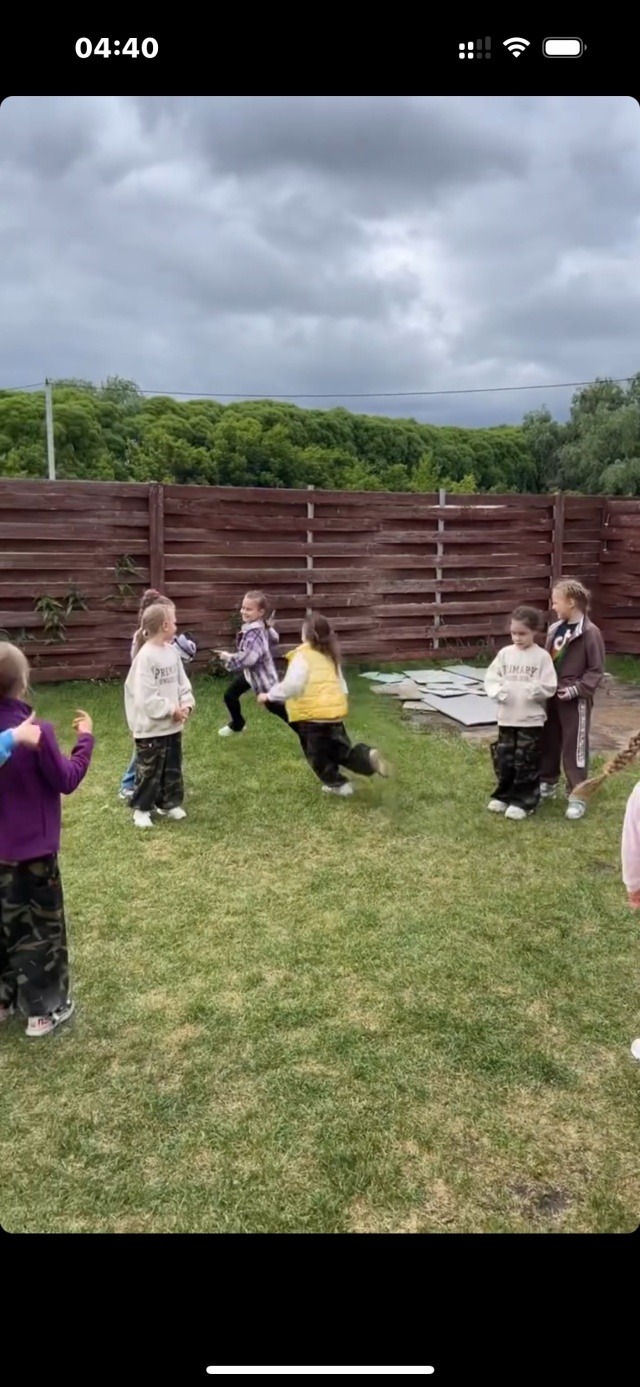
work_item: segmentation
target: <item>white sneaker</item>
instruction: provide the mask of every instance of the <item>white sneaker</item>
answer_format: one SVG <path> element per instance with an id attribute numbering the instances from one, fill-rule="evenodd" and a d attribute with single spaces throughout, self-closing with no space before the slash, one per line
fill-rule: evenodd
<path id="1" fill-rule="evenodd" d="M 133 820 L 134 826 L 140 829 L 149 829 L 153 827 L 153 823 L 150 813 L 145 813 L 136 809 L 133 814 Z"/>
<path id="2" fill-rule="evenodd" d="M 70 998 L 53 1012 L 43 1016 L 30 1017 L 27 1022 L 26 1031 L 27 1037 L 33 1038 L 50 1034 L 61 1024 L 68 1020 L 74 1012 L 74 1002 Z"/>
<path id="3" fill-rule="evenodd" d="M 161 817 L 165 817 L 173 821 L 179 821 L 184 819 L 187 817 L 186 812 L 182 807 L 176 807 L 168 811 L 165 811 L 160 809 L 156 809 L 156 813 Z"/>
<path id="4" fill-rule="evenodd" d="M 323 791 L 340 797 L 348 797 L 353 795 L 354 791 L 353 786 L 349 783 L 338 786 L 331 786 L 323 785 Z"/>
<path id="5" fill-rule="evenodd" d="M 633 1042 L 631 1046 L 631 1054 L 636 1060 L 640 1061 L 640 1038 L 636 1038 Z"/>
<path id="6" fill-rule="evenodd" d="M 124 802 L 128 802 L 132 799 L 134 792 L 133 790 L 121 790 L 119 793 L 119 799 Z"/>
<path id="7" fill-rule="evenodd" d="M 507 808 L 506 804 L 496 799 L 491 799 L 487 806 L 488 811 L 497 814 L 506 814 Z"/>
<path id="8" fill-rule="evenodd" d="M 524 809 L 519 806 L 513 805 L 509 805 L 505 812 L 505 818 L 511 820 L 520 821 L 525 819 L 530 816 Z"/>
<path id="9" fill-rule="evenodd" d="M 541 800 L 549 800 L 554 798 L 557 792 L 558 784 L 550 784 L 542 781 L 540 788 Z"/>
<path id="10" fill-rule="evenodd" d="M 575 799 L 570 801 L 565 816 L 568 820 L 579 820 L 586 814 L 587 806 L 584 800 Z"/>
<path id="11" fill-rule="evenodd" d="M 220 729 L 218 735 L 221 737 L 230 737 L 240 735 L 241 732 L 235 732 L 229 725 L 227 725 Z M 242 733 L 247 729 L 243 728 L 241 731 Z"/>

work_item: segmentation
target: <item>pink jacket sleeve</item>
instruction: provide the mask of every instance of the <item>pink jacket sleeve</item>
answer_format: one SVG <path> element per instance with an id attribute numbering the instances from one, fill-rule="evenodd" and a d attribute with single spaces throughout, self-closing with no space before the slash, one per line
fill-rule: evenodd
<path id="1" fill-rule="evenodd" d="M 38 751 L 39 757 L 39 766 L 41 773 L 52 789 L 63 795 L 69 795 L 75 791 L 84 778 L 89 768 L 94 745 L 94 737 L 85 734 L 79 736 L 70 758 L 65 757 L 58 746 L 53 728 L 50 724 L 42 723 L 42 737 Z"/>
<path id="2" fill-rule="evenodd" d="M 630 904 L 640 909 L 640 781 L 631 794 L 627 803 L 622 832 L 622 872 L 624 884 L 628 892 Z"/>

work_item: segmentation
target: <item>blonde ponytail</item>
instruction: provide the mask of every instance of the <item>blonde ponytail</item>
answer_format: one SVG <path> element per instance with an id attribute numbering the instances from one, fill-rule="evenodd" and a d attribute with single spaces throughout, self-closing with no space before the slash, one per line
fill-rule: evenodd
<path id="1" fill-rule="evenodd" d="M 582 799 L 589 798 L 603 783 L 608 778 L 627 768 L 636 758 L 640 752 L 640 730 L 631 737 L 626 747 L 615 755 L 607 764 L 604 769 L 598 776 L 587 780 L 575 788 L 570 794 L 569 799 Z"/>

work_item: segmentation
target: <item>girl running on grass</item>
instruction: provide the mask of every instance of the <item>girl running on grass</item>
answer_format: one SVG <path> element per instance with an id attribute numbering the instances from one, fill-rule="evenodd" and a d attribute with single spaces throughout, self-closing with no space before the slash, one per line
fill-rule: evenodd
<path id="1" fill-rule="evenodd" d="M 185 819 L 182 762 L 182 728 L 195 705 L 192 689 L 175 642 L 176 619 L 174 606 L 163 601 L 147 608 L 135 644 L 135 655 L 125 686 L 125 705 L 128 724 L 135 743 L 136 779 L 131 803 L 134 823 L 138 828 L 152 828 L 152 811 L 174 820 Z"/>
<path id="2" fill-rule="evenodd" d="M 344 726 L 344 719 L 348 713 L 348 689 L 342 673 L 339 646 L 328 619 L 320 615 L 313 615 L 305 621 L 302 631 L 302 644 L 288 656 L 288 670 L 283 681 L 272 686 L 268 692 L 259 694 L 258 702 L 268 707 L 273 703 L 285 703 L 289 721 L 300 740 L 305 757 L 326 792 L 345 797 L 353 794 L 353 787 L 342 772 L 346 770 L 364 777 L 389 775 L 392 769 L 379 751 L 362 744 L 352 746 Z"/>
<path id="3" fill-rule="evenodd" d="M 4 642 L 0 646 L 0 731 L 13 733 L 13 752 L 0 771 L 0 1020 L 6 1020 L 18 1007 L 26 1019 L 26 1035 L 33 1038 L 47 1035 L 72 1015 L 74 1006 L 70 991 L 68 952 L 63 892 L 58 860 L 61 832 L 61 795 L 69 795 L 79 786 L 89 767 L 94 744 L 91 717 L 80 711 L 73 725 L 78 737 L 70 760 L 61 753 L 50 723 L 29 724 L 31 709 L 27 706 L 29 666 L 21 649 Z M 34 753 L 30 737 L 25 744 L 25 723 L 41 737 Z"/>
<path id="4" fill-rule="evenodd" d="M 135 658 L 136 644 L 145 613 L 152 605 L 161 604 L 172 605 L 171 600 L 154 589 L 149 589 L 143 595 L 138 616 L 138 626 L 132 640 L 130 656 L 130 663 Z M 189 634 L 185 633 L 174 637 L 174 642 L 180 653 L 184 665 L 191 663 L 197 652 L 196 643 Z M 122 778 L 120 789 L 120 800 L 131 801 L 135 784 L 135 748 L 129 765 Z"/>
<path id="5" fill-rule="evenodd" d="M 542 731 L 547 717 L 546 705 L 556 692 L 557 678 L 550 655 L 536 644 L 535 637 L 542 624 L 541 614 L 535 609 L 523 605 L 513 612 L 510 629 L 512 644 L 500 651 L 486 673 L 485 684 L 487 695 L 498 702 L 498 741 L 492 744 L 491 752 L 498 783 L 487 808 L 492 812 L 504 814 L 507 819 L 521 820 L 533 813 L 540 802 L 540 776 Z"/>
<path id="6" fill-rule="evenodd" d="M 258 696 L 268 692 L 277 682 L 277 674 L 274 661 L 279 642 L 278 633 L 271 624 L 274 614 L 264 593 L 260 591 L 249 591 L 244 596 L 241 607 L 242 626 L 237 639 L 237 650 L 235 654 L 224 651 L 217 652 L 219 657 L 233 677 L 223 698 L 230 716 L 230 722 L 220 729 L 219 736 L 228 737 L 244 731 L 246 723 L 241 710 L 240 699 L 251 690 Z M 281 703 L 265 704 L 268 709 L 285 722 L 289 721 L 286 710 Z"/>

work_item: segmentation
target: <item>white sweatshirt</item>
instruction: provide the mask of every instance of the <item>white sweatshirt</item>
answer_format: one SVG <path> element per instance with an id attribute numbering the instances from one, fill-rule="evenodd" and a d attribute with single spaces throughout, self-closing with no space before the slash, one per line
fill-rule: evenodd
<path id="1" fill-rule="evenodd" d="M 485 675 L 485 688 L 488 696 L 496 700 L 498 705 L 498 722 L 500 726 L 526 728 L 542 727 L 547 719 L 546 702 L 556 693 L 558 678 L 549 652 L 534 644 L 527 649 L 521 649 L 512 644 L 500 651 Z"/>
<path id="2" fill-rule="evenodd" d="M 310 668 L 303 652 L 298 652 L 291 660 L 283 680 L 270 688 L 268 695 L 269 701 L 282 702 L 301 697 L 304 693 L 310 676 Z M 348 696 L 348 687 L 344 678 L 341 668 L 338 668 L 338 676 L 343 693 Z"/>
<path id="3" fill-rule="evenodd" d="M 636 896 L 640 891 L 640 781 L 635 787 L 628 800 L 623 824 L 621 849 L 623 882 L 630 896 Z"/>
<path id="4" fill-rule="evenodd" d="M 195 703 L 190 682 L 185 672 L 178 648 L 173 644 L 158 645 L 147 641 L 133 661 L 125 685 L 125 709 L 130 730 L 135 740 L 174 735 L 181 730 L 182 724 L 173 720 L 172 711 L 177 707 L 194 709 Z"/>

